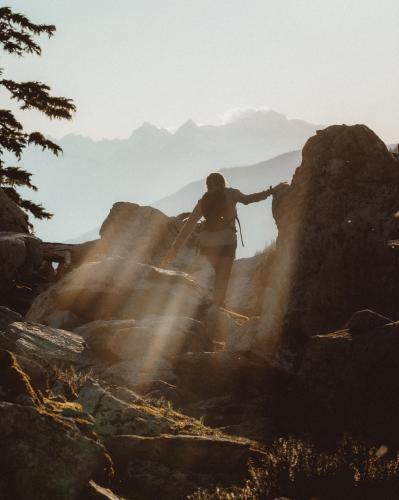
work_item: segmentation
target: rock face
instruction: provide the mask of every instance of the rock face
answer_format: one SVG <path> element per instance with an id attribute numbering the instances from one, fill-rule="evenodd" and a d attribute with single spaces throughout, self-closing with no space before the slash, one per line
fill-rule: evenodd
<path id="1" fill-rule="evenodd" d="M 309 429 L 327 437 L 343 431 L 371 438 L 399 442 L 397 423 L 399 416 L 399 406 L 396 395 L 399 391 L 398 362 L 397 353 L 399 349 L 399 323 L 389 323 L 384 326 L 376 326 L 363 331 L 361 335 L 351 335 L 347 329 L 326 335 L 317 335 L 312 337 L 306 350 L 298 374 L 299 387 L 298 392 L 299 408 L 302 415 L 301 429 Z"/>
<path id="2" fill-rule="evenodd" d="M 3 189 L 0 188 L 0 232 L 10 232 L 23 233 L 28 234 L 29 232 L 28 219 L 26 214 L 20 209 L 16 203 L 12 200 L 4 193 Z"/>
<path id="3" fill-rule="evenodd" d="M 63 415 L 65 404 L 52 405 L 42 400 L 36 393 L 27 376 L 21 369 L 14 355 L 6 351 L 0 351 L 1 362 L 0 401 L 0 443 L 2 451 L 0 459 L 0 497 L 21 500 L 31 498 L 33 490 L 35 498 L 44 500 L 50 498 L 76 499 L 84 490 L 89 480 L 96 477 L 104 477 L 111 472 L 111 462 L 102 445 L 80 431 L 78 427 L 85 428 L 90 433 L 91 422 L 82 418 L 78 421 L 71 417 L 67 418 Z"/>
<path id="4" fill-rule="evenodd" d="M 173 371 L 174 358 L 180 354 L 188 352 L 199 352 L 213 350 L 213 345 L 203 324 L 190 318 L 182 317 L 153 317 L 140 320 L 95 321 L 76 329 L 76 333 L 84 338 L 90 351 L 99 358 L 114 364 L 107 368 L 101 373 L 106 379 L 129 385 L 135 385 L 154 380 L 171 380 L 175 378 Z"/>
<path id="5" fill-rule="evenodd" d="M 227 309 L 250 316 L 254 315 L 258 313 L 258 296 L 259 290 L 256 283 L 258 269 L 263 259 L 263 254 L 249 258 L 239 259 L 234 262 L 228 288 L 226 299 Z"/>
<path id="6" fill-rule="evenodd" d="M 37 279 L 39 269 L 42 263 L 42 256 L 41 241 L 29 233 L 28 219 L 26 214 L 6 194 L 0 187 L 0 305 L 7 306 L 25 313 L 31 301 L 32 289 L 30 285 Z"/>
<path id="7" fill-rule="evenodd" d="M 16 279 L 22 279 L 31 277 L 34 272 L 38 270 L 42 261 L 42 256 L 40 240 L 32 235 L 21 233 L 0 232 L 0 281 L 10 282 Z"/>
<path id="8" fill-rule="evenodd" d="M 144 460 L 152 462 L 158 462 L 173 469 L 180 469 L 201 472 L 209 471 L 214 472 L 233 472 L 246 471 L 248 459 L 261 458 L 262 454 L 251 449 L 248 443 L 242 443 L 224 438 L 220 439 L 198 436 L 180 435 L 176 436 L 170 435 L 153 437 L 129 436 L 115 436 L 107 440 L 107 445 L 113 455 L 122 463 L 134 459 Z"/>
<path id="9" fill-rule="evenodd" d="M 20 321 L 22 320 L 22 316 L 18 313 L 9 309 L 9 308 L 2 306 L 0 306 L 0 330 L 4 330 L 8 325 L 16 321 Z"/>
<path id="10" fill-rule="evenodd" d="M 0 331 L 0 347 L 4 349 L 9 349 L 21 356 L 38 358 L 50 364 L 58 361 L 70 364 L 79 360 L 84 361 L 80 356 L 85 348 L 85 343 L 81 336 L 67 331 L 56 329 L 46 326 L 32 323 L 18 322 L 13 322 L 4 331 Z"/>
<path id="11" fill-rule="evenodd" d="M 263 314 L 264 321 L 263 330 L 266 336 L 279 328 L 286 332 L 300 332 L 308 335 L 336 330 L 357 310 L 369 308 L 378 311 L 385 316 L 395 318 L 399 299 L 398 262 L 397 253 L 387 243 L 399 237 L 399 224 L 396 215 L 399 209 L 399 161 L 387 149 L 384 143 L 365 125 L 344 126 L 330 126 L 309 139 L 303 150 L 303 159 L 289 187 L 273 199 L 273 212 L 279 232 L 276 257 L 272 273 L 272 294 L 264 303 Z"/>
<path id="12" fill-rule="evenodd" d="M 160 315 L 178 315 L 195 318 L 197 310 L 208 303 L 209 299 L 202 289 L 187 275 L 180 272 L 164 270 L 118 257 L 113 257 L 101 261 L 84 263 L 36 298 L 26 316 L 26 320 L 39 322 L 43 324 L 52 324 L 52 315 L 56 311 L 69 311 L 81 319 L 81 323 L 102 319 L 106 320 L 115 319 L 141 318 L 151 314 Z"/>
<path id="13" fill-rule="evenodd" d="M 100 228 L 101 244 L 105 255 L 115 255 L 126 256 L 138 262 L 153 264 L 157 264 L 167 251 L 177 235 L 183 222 L 177 217 L 169 217 L 157 209 L 147 206 L 141 206 L 133 203 L 119 202 L 114 204 L 109 214 Z"/>
<path id="14" fill-rule="evenodd" d="M 142 320 L 96 321 L 76 329 L 76 333 L 84 338 L 89 348 L 99 356 L 107 358 L 112 357 L 120 361 L 130 361 L 137 358 L 151 356 L 155 358 L 163 357 L 171 360 L 177 355 L 183 352 L 210 351 L 213 346 L 203 325 L 198 321 L 185 317 L 171 317 L 153 317 Z"/>

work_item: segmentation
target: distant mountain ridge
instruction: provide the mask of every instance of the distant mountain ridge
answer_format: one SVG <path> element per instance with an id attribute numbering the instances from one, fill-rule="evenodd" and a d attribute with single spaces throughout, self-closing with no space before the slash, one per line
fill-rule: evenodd
<path id="1" fill-rule="evenodd" d="M 210 172 L 238 165 L 250 165 L 302 147 L 306 140 L 322 127 L 299 120 L 292 120 L 279 113 L 269 110 L 254 111 L 224 125 L 197 125 L 192 119 L 186 122 L 174 132 L 145 123 L 134 131 L 128 139 L 120 139 L 95 141 L 91 138 L 69 135 L 58 141 L 64 152 L 59 159 L 34 148 L 29 148 L 21 163 L 34 173 L 34 182 L 40 188 L 38 193 L 24 193 L 39 202 L 56 215 L 51 221 L 34 221 L 37 235 L 47 240 L 64 240 L 73 238 L 99 225 L 105 217 L 113 203 L 117 201 L 129 201 L 145 204 L 161 199 L 190 183 L 205 176 Z"/>
<path id="2" fill-rule="evenodd" d="M 269 160 L 245 167 L 226 168 L 221 170 L 229 185 L 242 191 L 246 194 L 261 191 L 281 182 L 290 181 L 295 170 L 301 163 L 301 151 L 293 151 Z M 239 241 L 237 253 L 238 257 L 252 256 L 255 252 L 263 250 L 264 247 L 275 239 L 277 235 L 277 231 L 271 211 L 271 198 L 269 200 L 245 206 L 239 204 L 237 207 L 242 227 L 245 247 Z M 191 183 L 171 195 L 150 204 L 170 216 L 176 215 L 183 212 L 188 212 L 192 210 L 195 204 L 205 191 L 205 178 Z M 83 234 L 79 237 L 68 241 L 72 243 L 78 243 L 98 238 L 99 227 Z"/>
<path id="3" fill-rule="evenodd" d="M 293 151 L 269 160 L 245 167 L 237 167 L 222 169 L 221 171 L 230 186 L 239 189 L 246 194 L 262 191 L 281 182 L 290 182 L 295 171 L 301 162 L 301 151 Z M 271 210 L 271 198 L 266 201 L 245 206 L 238 204 L 237 209 L 243 232 L 245 247 L 239 241 L 237 255 L 241 257 L 248 257 L 263 249 L 277 237 L 277 231 Z M 192 210 L 195 204 L 202 196 L 206 188 L 204 179 L 189 184 L 177 192 L 151 205 L 170 215 L 175 215 L 179 213 Z"/>

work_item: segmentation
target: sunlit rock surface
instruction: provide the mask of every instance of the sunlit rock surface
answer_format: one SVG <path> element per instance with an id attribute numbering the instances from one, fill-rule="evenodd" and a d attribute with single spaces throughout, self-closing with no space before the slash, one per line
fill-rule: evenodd
<path id="1" fill-rule="evenodd" d="M 195 317 L 198 309 L 209 303 L 210 299 L 204 290 L 200 288 L 192 278 L 187 274 L 175 271 L 170 271 L 118 257 L 114 257 L 99 261 L 86 263 L 75 269 L 58 282 L 36 298 L 26 316 L 27 320 L 40 322 L 44 324 L 51 324 L 51 315 L 56 311 L 68 310 L 80 318 L 82 324 L 93 320 L 104 319 L 108 320 L 113 319 L 142 318 L 151 314 L 162 315 L 178 315 L 190 317 Z"/>
<path id="2" fill-rule="evenodd" d="M 162 357 L 170 359 L 183 352 L 208 351 L 212 349 L 212 344 L 202 323 L 187 317 L 159 316 L 138 320 L 131 320 L 97 321 L 89 323 L 75 330 L 80 335 L 84 338 L 89 348 L 100 357 L 111 358 L 123 361 L 133 360 L 137 358 L 142 358 L 147 356 L 157 358 Z"/>
<path id="3" fill-rule="evenodd" d="M 2 498 L 28 499 L 33 491 L 36 499 L 45 500 L 51 498 L 76 499 L 85 489 L 89 480 L 96 477 L 103 479 L 111 474 L 111 462 L 104 448 L 91 433 L 92 422 L 88 419 L 65 417 L 67 405 L 52 403 L 39 397 L 30 383 L 29 378 L 21 369 L 15 357 L 5 351 L 0 351 L 2 355 L 1 384 L 7 383 L 7 390 L 0 390 L 0 443 L 2 452 L 0 458 L 0 494 Z"/>

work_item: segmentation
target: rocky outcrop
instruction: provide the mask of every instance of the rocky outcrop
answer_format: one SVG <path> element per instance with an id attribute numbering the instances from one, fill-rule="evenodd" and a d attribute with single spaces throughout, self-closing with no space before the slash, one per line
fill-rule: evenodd
<path id="1" fill-rule="evenodd" d="M 107 447 L 119 463 L 125 463 L 133 459 L 160 463 L 172 469 L 180 469 L 198 472 L 211 472 L 215 474 L 222 472 L 239 473 L 240 469 L 245 476 L 248 460 L 261 458 L 262 454 L 252 449 L 248 443 L 242 443 L 224 438 L 217 439 L 213 437 L 182 435 L 177 436 L 167 435 L 153 437 L 131 436 L 115 436 L 106 440 Z"/>
<path id="2" fill-rule="evenodd" d="M 141 357 L 173 359 L 177 355 L 183 352 L 208 351 L 213 348 L 212 344 L 202 323 L 186 317 L 165 317 L 156 316 L 140 320 L 95 321 L 76 329 L 76 333 L 84 338 L 88 346 L 97 356 L 122 361 L 130 361 Z"/>
<path id="3" fill-rule="evenodd" d="M 247 473 L 247 464 L 249 459 L 258 464 L 264 455 L 260 452 L 252 449 L 248 444 L 224 437 L 214 437 L 179 435 L 165 435 L 154 437 L 126 436 L 114 436 L 105 441 L 119 469 L 123 471 L 128 479 L 130 487 L 138 495 L 143 498 L 155 498 L 162 491 L 162 498 L 186 498 L 187 494 L 201 487 L 212 484 L 223 485 L 231 484 L 231 478 L 234 474 L 236 484 L 244 484 Z"/>
<path id="4" fill-rule="evenodd" d="M 84 338 L 90 351 L 98 358 L 113 363 L 100 372 L 104 378 L 131 386 L 159 379 L 166 381 L 174 380 L 175 376 L 173 372 L 174 360 L 177 355 L 188 352 L 197 352 L 213 350 L 213 345 L 204 326 L 201 322 L 185 317 L 152 317 L 141 320 L 94 321 L 76 329 L 76 333 Z"/>
<path id="5" fill-rule="evenodd" d="M 365 125 L 341 126 L 328 127 L 309 139 L 303 150 L 302 163 L 296 171 L 290 186 L 276 195 L 273 201 L 273 212 L 279 232 L 270 286 L 272 290 L 263 304 L 263 332 L 266 337 L 281 331 L 295 335 L 300 334 L 312 335 L 337 330 L 355 311 L 367 308 L 380 311 L 384 316 L 395 318 L 399 298 L 398 261 L 396 252 L 387 243 L 399 236 L 399 226 L 396 214 L 399 209 L 399 161 L 387 149 L 384 143 Z"/>
<path id="6" fill-rule="evenodd" d="M 226 297 L 226 307 L 230 310 L 249 316 L 253 316 L 259 314 L 258 301 L 259 303 L 259 296 L 262 292 L 262 284 L 258 282 L 259 267 L 260 267 L 264 258 L 264 254 L 260 254 L 253 257 L 236 260 L 233 265 Z"/>
<path id="7" fill-rule="evenodd" d="M 3 282 L 11 282 L 14 280 L 22 280 L 31 278 L 38 270 L 42 261 L 42 257 L 40 240 L 32 235 L 21 233 L 0 232 L 0 280 Z"/>
<path id="8" fill-rule="evenodd" d="M 10 307 L 19 311 L 25 313 L 32 299 L 32 289 L 35 285 L 42 260 L 41 241 L 30 233 L 27 216 L 18 205 L 7 196 L 0 187 L 0 305 Z"/>
<path id="9" fill-rule="evenodd" d="M 398 362 L 399 342 L 399 323 L 376 324 L 354 336 L 347 329 L 324 335 L 317 335 L 312 337 L 306 350 L 298 374 L 298 397 L 301 409 L 300 427 L 328 437 L 347 431 L 351 434 L 389 442 L 399 442 L 397 423 L 399 416 L 399 406 L 396 396 L 399 389 L 399 366 Z"/>
<path id="10" fill-rule="evenodd" d="M 28 234 L 29 232 L 28 217 L 19 206 L 4 193 L 3 189 L 0 188 L 0 232 L 6 232 L 23 233 Z"/>
<path id="11" fill-rule="evenodd" d="M 49 402 L 40 397 L 31 385 L 29 378 L 21 369 L 14 355 L 6 351 L 0 351 L 1 362 L 0 385 L 0 443 L 2 452 L 0 459 L 0 493 L 2 497 L 23 500 L 30 498 L 34 495 L 37 499 L 60 498 L 74 500 L 82 493 L 92 478 L 105 478 L 111 474 L 111 462 L 103 446 L 90 433 L 91 423 L 89 417 L 74 419 L 69 411 L 69 417 L 64 416 L 66 405 Z"/>
<path id="12" fill-rule="evenodd" d="M 112 369 L 120 376 L 120 364 L 134 365 L 136 356 L 140 359 L 140 338 L 134 328 L 148 329 L 144 334 L 154 339 L 154 334 L 161 323 L 158 317 L 139 322 L 125 321 L 113 322 L 114 332 L 107 330 L 110 326 L 107 322 L 90 323 L 80 329 L 90 342 L 97 332 L 100 338 L 108 331 L 111 337 L 123 333 L 123 326 L 132 335 L 129 360 L 120 348 L 113 353 L 126 361 L 114 363 L 103 360 L 106 353 L 105 337 L 100 350 L 87 348 L 83 337 L 78 334 L 37 324 L 20 322 L 11 323 L 0 334 L 0 346 L 11 350 L 0 350 L 0 427 L 2 454 L 0 458 L 0 492 L 5 498 L 28 499 L 35 484 L 40 485 L 40 491 L 34 498 L 63 498 L 68 499 L 89 498 L 102 492 L 109 498 L 117 497 L 109 489 L 88 484 L 92 479 L 119 491 L 121 483 L 132 491 L 140 491 L 144 498 L 152 498 L 154 483 L 165 498 L 172 494 L 174 486 L 171 478 L 179 477 L 179 490 L 186 495 L 201 486 L 223 483 L 227 485 L 245 481 L 247 474 L 247 460 L 261 456 L 244 440 L 230 438 L 205 426 L 198 420 L 175 411 L 162 395 L 167 393 L 162 388 L 177 392 L 177 388 L 160 381 L 139 384 L 140 380 L 137 376 L 131 380 L 153 399 L 148 399 L 127 388 L 125 379 L 118 385 L 107 382 L 105 372 Z M 191 347 L 205 348 L 209 343 L 202 324 L 186 318 L 169 318 L 169 334 L 166 353 L 172 361 L 181 350 L 180 341 Z M 216 455 L 227 451 L 231 454 L 228 463 L 219 463 L 217 468 L 209 467 L 210 456 L 217 463 Z M 111 471 L 110 456 L 117 468 L 116 481 L 109 483 Z M 135 442 L 144 444 L 138 453 L 131 455 L 132 447 Z M 45 383 L 40 383 L 41 375 L 39 367 L 48 375 Z M 124 439 L 129 446 L 121 452 L 120 439 Z M 193 462 L 183 461 L 188 452 Z M 34 379 L 29 377 L 28 372 L 34 374 Z M 7 476 L 7 483 L 1 481 Z"/>
<path id="13" fill-rule="evenodd" d="M 382 326 L 392 323 L 392 320 L 373 311 L 365 309 L 365 310 L 355 312 L 345 326 L 351 335 L 355 335 L 363 333 L 365 331 L 369 331 Z"/>
<path id="14" fill-rule="evenodd" d="M 102 250 L 106 256 L 114 255 L 127 256 L 135 261 L 150 264 L 157 264 L 167 252 L 183 224 L 183 217 L 169 217 L 157 209 L 147 206 L 141 206 L 133 203 L 119 202 L 114 204 L 109 214 L 100 228 Z M 189 247 L 184 249 L 179 256 L 181 268 L 187 260 L 186 254 L 189 253 L 193 258 L 194 252 Z"/>
<path id="15" fill-rule="evenodd" d="M 135 319 L 142 318 L 151 314 L 160 315 L 178 315 L 195 318 L 197 310 L 209 303 L 209 299 L 204 291 L 186 274 L 175 271 L 168 271 L 120 257 L 114 257 L 99 261 L 86 263 L 75 269 L 58 282 L 36 298 L 26 316 L 27 321 L 35 321 L 44 324 L 52 324 L 52 315 L 56 311 L 70 311 L 80 319 L 81 324 L 95 320 L 126 319 L 131 318 Z"/>
<path id="16" fill-rule="evenodd" d="M 57 362 L 69 364 L 84 362 L 84 358 L 81 355 L 85 349 L 85 343 L 81 336 L 64 330 L 56 329 L 43 325 L 24 322 L 13 322 L 4 331 L 0 331 L 0 348 L 8 349 L 21 356 L 40 360 L 49 364 Z"/>
<path id="17" fill-rule="evenodd" d="M 4 330 L 8 325 L 16 321 L 20 321 L 24 318 L 18 313 L 6 307 L 2 306 L 0 306 L 0 330 Z"/>

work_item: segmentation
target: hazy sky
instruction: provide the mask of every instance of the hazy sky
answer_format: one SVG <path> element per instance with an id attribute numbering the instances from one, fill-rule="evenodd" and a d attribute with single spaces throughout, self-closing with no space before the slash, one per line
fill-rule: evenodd
<path id="1" fill-rule="evenodd" d="M 388 142 L 399 142 L 399 28 L 399 0 L 84 0 L 13 0 L 0 3 L 26 14 L 32 21 L 57 24 L 57 34 L 49 41 L 43 37 L 43 55 L 22 58 L 2 56 L 1 66 L 5 68 L 5 78 L 40 80 L 50 84 L 54 93 L 74 98 L 78 111 L 72 122 L 50 122 L 33 113 L 23 115 L 29 128 L 36 128 L 57 137 L 71 132 L 99 138 L 126 137 L 145 120 L 164 127 L 175 127 L 190 118 L 199 123 L 220 123 L 226 112 L 234 108 L 267 106 L 286 115 L 317 123 L 366 123 Z M 0 107 L 8 106 L 5 93 L 0 93 Z"/>

